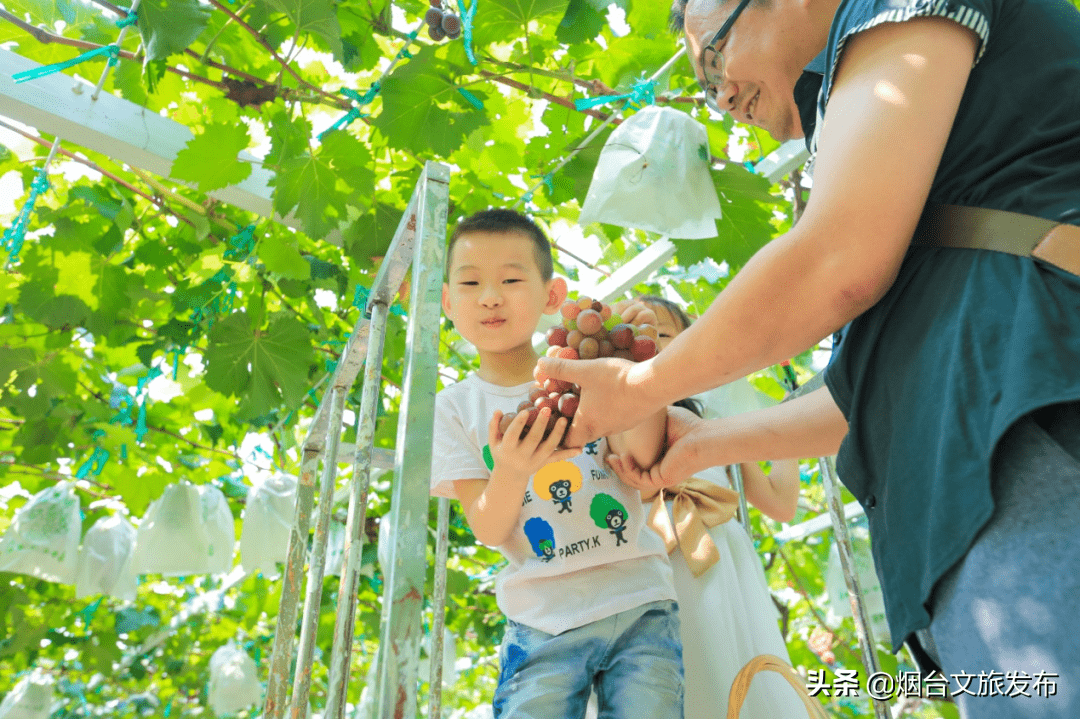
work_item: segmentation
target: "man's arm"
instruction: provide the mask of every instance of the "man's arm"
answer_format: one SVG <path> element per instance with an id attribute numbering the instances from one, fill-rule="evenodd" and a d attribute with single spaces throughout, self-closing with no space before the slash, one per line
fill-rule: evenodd
<path id="1" fill-rule="evenodd" d="M 722 291 L 707 312 L 654 359 L 635 365 L 611 359 L 571 362 L 540 358 L 545 373 L 581 385 L 582 398 L 567 441 L 573 445 L 632 426 L 662 406 L 797 355 L 877 303 L 894 280 L 926 200 L 969 74 L 976 47 L 975 35 L 956 23 L 936 17 L 897 23 L 886 23 L 853 36 L 847 43 L 821 131 L 812 194 L 804 214 L 794 228 L 762 248 Z"/>

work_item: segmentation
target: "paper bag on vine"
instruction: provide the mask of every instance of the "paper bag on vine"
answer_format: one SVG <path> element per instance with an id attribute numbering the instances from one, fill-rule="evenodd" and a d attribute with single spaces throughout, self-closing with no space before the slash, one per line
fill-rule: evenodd
<path id="1" fill-rule="evenodd" d="M 126 519 L 120 516 L 100 518 L 85 534 L 79 557 L 79 568 L 76 583 L 76 598 L 82 598 L 90 595 L 103 594 L 130 601 L 136 600 L 137 578 L 133 566 L 136 531 Z"/>
<path id="2" fill-rule="evenodd" d="M 137 573 L 158 573 L 168 576 L 226 573 L 231 570 L 235 536 L 233 518 L 224 495 L 216 487 L 205 485 L 197 487 L 186 482 L 167 486 L 161 498 L 150 505 L 137 533 L 134 565 Z"/>
<path id="3" fill-rule="evenodd" d="M 49 581 L 71 584 L 75 582 L 78 566 L 81 519 L 79 501 L 70 482 L 62 481 L 38 492 L 24 505 L 16 511 L 13 521 L 0 540 L 0 571 L 26 574 Z"/>
<path id="4" fill-rule="evenodd" d="M 21 678 L 4 698 L 0 706 L 0 719 L 50 719 L 53 700 L 54 678 L 36 669 Z"/>
<path id="5" fill-rule="evenodd" d="M 268 576 L 278 576 L 277 562 L 287 562 L 289 539 L 293 523 L 297 489 L 297 477 L 281 474 L 277 474 L 264 480 L 256 482 L 247 495 L 240 543 L 241 563 L 247 573 L 261 572 Z"/>
<path id="6" fill-rule="evenodd" d="M 208 702 L 213 712 L 220 716 L 233 715 L 261 701 L 262 688 L 258 678 L 256 664 L 249 655 L 231 641 L 215 650 L 210 660 L 210 677 L 208 687 Z"/>
<path id="7" fill-rule="evenodd" d="M 628 118 L 613 131 L 602 150 L 579 219 L 581 225 L 599 222 L 651 231 L 673 238 L 697 239 L 717 236 L 715 221 L 721 217 L 721 210 L 709 168 L 709 144 L 705 127 L 685 113 L 669 108 L 650 105 Z"/>

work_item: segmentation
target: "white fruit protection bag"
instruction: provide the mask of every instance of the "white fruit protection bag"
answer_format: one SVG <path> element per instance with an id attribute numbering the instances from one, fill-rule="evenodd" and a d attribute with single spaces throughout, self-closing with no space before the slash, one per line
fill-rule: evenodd
<path id="1" fill-rule="evenodd" d="M 209 485 L 195 486 L 185 481 L 167 487 L 161 497 L 152 503 L 138 529 L 134 562 L 135 571 L 140 574 L 157 573 L 167 576 L 179 576 L 199 574 L 222 574 L 231 571 L 235 536 L 234 522 L 225 497 L 219 489 Z"/>
<path id="2" fill-rule="evenodd" d="M 208 687 L 208 702 L 212 711 L 219 716 L 233 715 L 259 702 L 262 697 L 262 687 L 258 679 L 256 665 L 250 656 L 231 641 L 215 650 L 210 660 L 210 677 Z"/>
<path id="3" fill-rule="evenodd" d="M 26 574 L 49 581 L 67 584 L 74 584 L 78 568 L 81 527 L 80 505 L 72 484 L 65 480 L 41 490 L 16 512 L 13 520 L 0 541 L 0 571 Z"/>
<path id="4" fill-rule="evenodd" d="M 133 566 L 136 530 L 125 518 L 117 515 L 98 519 L 84 536 L 79 558 L 79 568 L 76 583 L 76 599 L 92 595 L 102 594 L 129 601 L 135 601 L 137 588 L 137 578 Z"/>
<path id="5" fill-rule="evenodd" d="M 298 479 L 292 475 L 276 474 L 264 480 L 256 482 L 248 492 L 244 511 L 240 545 L 241 563 L 247 573 L 261 572 L 270 578 L 278 575 L 277 562 L 287 562 L 288 545 L 294 517 Z"/>
<path id="6" fill-rule="evenodd" d="M 5 697 L 0 706 L 0 719 L 49 719 L 52 707 L 54 682 L 54 678 L 36 669 L 30 673 L 22 677 Z"/>
<path id="7" fill-rule="evenodd" d="M 598 222 L 650 231 L 674 238 L 699 239 L 717 236 L 715 221 L 721 217 L 721 209 L 709 168 L 709 146 L 706 128 L 688 115 L 671 108 L 650 105 L 628 118 L 613 131 L 603 148 L 579 218 L 580 225 Z"/>

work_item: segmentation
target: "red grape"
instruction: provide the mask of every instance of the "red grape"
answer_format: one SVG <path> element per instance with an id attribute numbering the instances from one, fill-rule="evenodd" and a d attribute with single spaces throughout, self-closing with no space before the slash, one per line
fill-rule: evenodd
<path id="1" fill-rule="evenodd" d="M 429 36 L 432 40 L 437 42 L 442 40 L 446 37 L 446 33 L 442 29 L 441 25 L 428 25 L 428 32 Z"/>
<path id="2" fill-rule="evenodd" d="M 550 409 L 554 413 L 557 409 L 557 402 L 549 394 L 543 397 L 538 399 L 534 402 L 534 406 L 538 411 L 546 407 Z"/>
<path id="3" fill-rule="evenodd" d="M 542 371 L 538 364 L 534 369 L 533 373 L 534 379 L 538 384 L 542 386 L 543 384 L 549 377 L 547 374 Z M 560 353 L 558 356 L 562 357 L 561 353 L 566 349 L 564 348 L 560 348 Z"/>
<path id="4" fill-rule="evenodd" d="M 543 390 L 548 393 L 556 393 L 561 394 L 569 391 L 570 383 L 554 378 L 550 378 L 544 383 Z"/>
<path id="5" fill-rule="evenodd" d="M 567 299 L 563 304 L 561 308 L 561 312 L 564 318 L 571 320 L 575 320 L 581 310 L 576 301 Z"/>
<path id="6" fill-rule="evenodd" d="M 443 14 L 441 10 L 434 6 L 432 6 L 426 11 L 424 19 L 427 24 L 431 27 L 441 26 L 443 19 Z"/>
<path id="7" fill-rule="evenodd" d="M 510 413 L 504 414 L 499 423 L 499 434 L 505 435 L 510 425 L 518 413 L 512 412 Z"/>
<path id="8" fill-rule="evenodd" d="M 578 407 L 579 401 L 579 397 L 574 394 L 568 393 L 562 395 L 558 402 L 559 413 L 568 418 L 573 417 Z"/>
<path id="9" fill-rule="evenodd" d="M 599 313 L 601 313 L 603 309 L 604 305 L 598 300 L 593 300 L 591 304 L 591 309 Z"/>
<path id="10" fill-rule="evenodd" d="M 656 342 L 651 338 L 643 335 L 635 338 L 630 351 L 633 360 L 638 362 L 645 361 L 652 358 L 656 353 Z"/>
<path id="11" fill-rule="evenodd" d="M 617 358 L 629 360 L 633 360 L 630 349 L 617 348 L 614 353 L 613 356 Z"/>
<path id="12" fill-rule="evenodd" d="M 580 358 L 578 351 L 571 347 L 560 348 L 558 355 L 558 358 L 575 360 Z M 545 382 L 548 377 L 544 374 Z M 539 377 L 535 379 L 539 381 Z"/>
<path id="13" fill-rule="evenodd" d="M 586 337 L 581 342 L 578 351 L 580 358 L 587 360 L 599 358 L 600 348 L 599 342 L 594 337 Z"/>
<path id="14" fill-rule="evenodd" d="M 429 0 L 429 5 L 430 3 L 431 7 L 437 8 L 441 8 L 441 0 Z"/>
<path id="15" fill-rule="evenodd" d="M 592 305 L 592 299 L 584 296 L 578 299 L 577 304 L 581 310 L 591 309 Z"/>
<path id="16" fill-rule="evenodd" d="M 580 330 L 575 329 L 568 332 L 565 345 L 577 349 L 585 335 Z"/>
<path id="17" fill-rule="evenodd" d="M 617 350 L 624 350 L 629 349 L 633 341 L 634 335 L 634 331 L 632 326 L 627 324 L 620 324 L 613 327 L 609 334 L 609 339 Z"/>
<path id="18" fill-rule="evenodd" d="M 524 400 L 517 406 L 517 411 L 519 412 L 529 408 L 533 407 L 533 402 L 529 400 Z"/>
<path id="19" fill-rule="evenodd" d="M 607 339 L 599 341 L 599 357 L 610 357 L 614 355 L 615 348 L 612 342 Z"/>
<path id="20" fill-rule="evenodd" d="M 556 326 L 549 329 L 547 333 L 547 341 L 550 346 L 567 346 L 567 336 L 568 332 L 565 328 Z"/>
<path id="21" fill-rule="evenodd" d="M 455 14 L 447 12 L 442 16 L 442 27 L 448 36 L 457 34 L 461 32 L 461 22 L 459 17 Z"/>
<path id="22" fill-rule="evenodd" d="M 589 309 L 581 312 L 577 319 L 578 329 L 585 335 L 595 335 L 603 329 L 603 320 L 599 312 Z"/>
<path id="23" fill-rule="evenodd" d="M 547 396 L 548 392 L 544 388 L 540 386 L 535 386 L 530 392 L 529 396 L 529 400 L 530 404 L 534 403 L 536 399 Z"/>
<path id="24" fill-rule="evenodd" d="M 545 353 L 546 357 L 553 357 L 557 356 L 557 354 L 561 347 L 556 345 L 553 345 L 548 347 Z"/>
<path id="25" fill-rule="evenodd" d="M 649 337 L 655 341 L 658 339 L 658 331 L 656 327 L 651 325 L 646 324 L 638 327 L 638 336 L 645 336 Z"/>
<path id="26" fill-rule="evenodd" d="M 608 319 L 612 316 L 612 308 L 608 305 L 604 305 L 599 311 L 604 322 L 606 323 Z"/>

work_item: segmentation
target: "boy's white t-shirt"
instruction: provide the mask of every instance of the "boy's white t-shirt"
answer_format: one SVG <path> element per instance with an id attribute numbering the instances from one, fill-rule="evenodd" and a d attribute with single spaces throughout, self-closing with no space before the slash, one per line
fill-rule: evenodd
<path id="1" fill-rule="evenodd" d="M 496 578 L 497 605 L 509 619 L 550 634 L 557 634 L 651 602 L 676 598 L 672 570 L 662 540 L 646 523 L 648 507 L 643 505 L 638 491 L 623 484 L 603 463 L 608 444 L 603 438 L 571 460 L 548 464 L 530 479 L 518 521 L 508 541 L 497 548 L 510 562 Z M 512 412 L 530 394 L 532 382 L 512 387 L 496 386 L 474 375 L 437 393 L 431 485 L 432 494 L 456 499 L 453 480 L 489 478 L 493 459 L 487 446 L 489 422 L 495 411 Z"/>

